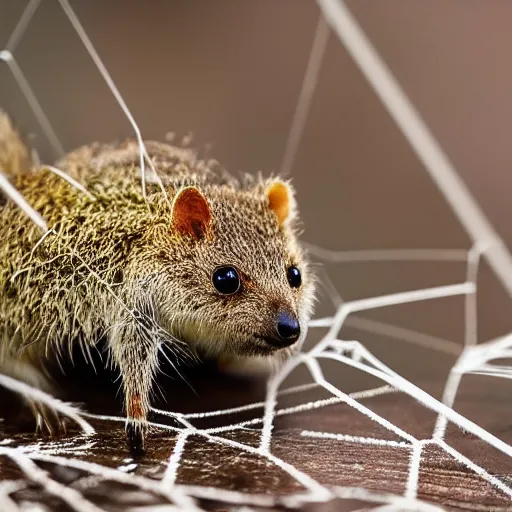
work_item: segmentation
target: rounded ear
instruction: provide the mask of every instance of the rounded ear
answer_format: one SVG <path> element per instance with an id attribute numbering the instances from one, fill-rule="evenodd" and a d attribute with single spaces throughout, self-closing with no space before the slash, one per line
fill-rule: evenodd
<path id="1" fill-rule="evenodd" d="M 292 220 L 296 214 L 296 204 L 293 189 L 290 184 L 279 179 L 277 179 L 269 182 L 265 188 L 265 193 L 269 207 L 276 215 L 280 226 Z"/>
<path id="2" fill-rule="evenodd" d="M 172 211 L 171 216 L 173 229 L 185 236 L 191 236 L 197 240 L 205 236 L 209 228 L 211 221 L 211 213 L 209 205 L 205 197 L 196 187 L 190 186 L 180 189 L 174 199 L 172 205 Z"/>

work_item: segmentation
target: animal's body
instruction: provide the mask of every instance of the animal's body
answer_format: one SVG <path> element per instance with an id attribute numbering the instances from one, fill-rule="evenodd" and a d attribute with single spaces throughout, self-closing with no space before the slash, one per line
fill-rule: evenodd
<path id="1" fill-rule="evenodd" d="M 275 178 L 236 181 L 197 158 L 194 152 L 162 143 L 146 143 L 150 159 L 162 180 L 165 192 L 149 178 L 146 199 L 142 189 L 138 143 L 130 140 L 118 145 L 93 144 L 73 151 L 55 165 L 83 186 L 83 191 L 45 167 L 36 167 L 7 117 L 0 114 L 0 167 L 35 210 L 41 214 L 53 232 L 38 244 L 43 233 L 11 200 L 0 207 L 0 369 L 39 388 L 51 390 L 51 381 L 46 369 L 47 361 L 66 356 L 73 344 L 81 343 L 86 353 L 101 337 L 106 338 L 110 359 L 122 376 L 129 437 L 132 449 L 142 451 L 152 383 L 158 369 L 158 352 L 165 343 L 177 359 L 188 354 L 206 353 L 233 361 L 250 358 L 271 363 L 287 358 L 305 335 L 313 298 L 313 280 L 296 237 L 297 211 L 290 183 Z M 32 403 L 40 427 L 53 429 L 49 411 Z"/>

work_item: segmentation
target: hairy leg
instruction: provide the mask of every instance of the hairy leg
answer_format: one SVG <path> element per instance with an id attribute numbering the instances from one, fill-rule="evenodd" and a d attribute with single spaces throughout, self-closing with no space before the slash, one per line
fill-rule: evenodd
<path id="1" fill-rule="evenodd" d="M 54 394 L 52 385 L 42 369 L 38 368 L 28 360 L 21 358 L 7 357 L 9 358 L 3 358 L 0 364 L 0 373 L 4 374 L 50 394 Z M 52 438 L 66 432 L 65 419 L 50 407 L 29 397 L 24 397 L 34 416 L 36 423 L 36 432 L 45 435 L 50 435 Z"/>
<path id="2" fill-rule="evenodd" d="M 157 367 L 157 345 L 153 343 L 146 337 L 141 337 L 136 327 L 123 330 L 114 334 L 110 341 L 110 346 L 113 358 L 121 373 L 123 384 L 124 398 L 127 421 L 126 428 L 129 447 L 133 455 L 138 456 L 144 454 L 145 448 L 145 436 L 148 430 L 147 419 L 150 406 L 150 396 L 153 380 Z"/>

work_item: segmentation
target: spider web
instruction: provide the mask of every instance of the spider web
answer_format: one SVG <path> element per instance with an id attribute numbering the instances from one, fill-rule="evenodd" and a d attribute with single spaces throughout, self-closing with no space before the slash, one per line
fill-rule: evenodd
<path id="1" fill-rule="evenodd" d="M 7 438 L 0 442 L 0 454 L 14 462 L 29 481 L 42 487 L 46 493 L 80 512 L 104 510 L 78 489 L 66 486 L 39 465 L 45 463 L 81 471 L 89 478 L 130 486 L 161 498 L 175 510 L 201 510 L 200 500 L 206 499 L 244 508 L 282 506 L 295 507 L 336 498 L 363 501 L 376 510 L 437 510 L 441 508 L 418 499 L 420 469 L 428 447 L 436 447 L 508 497 L 512 498 L 512 486 L 454 448 L 446 439 L 447 425 L 451 423 L 512 458 L 512 447 L 453 409 L 462 378 L 467 373 L 512 379 L 512 367 L 492 362 L 512 356 L 512 333 L 477 345 L 476 305 L 477 281 L 480 261 L 484 257 L 508 293 L 512 297 L 512 260 L 508 251 L 418 113 L 343 2 L 339 0 L 317 0 L 321 12 L 297 106 L 283 158 L 282 174 L 291 172 L 317 82 L 330 31 L 337 36 L 353 58 L 405 136 L 474 243 L 470 250 L 391 250 L 335 252 L 307 244 L 311 255 L 337 265 L 357 261 L 456 261 L 466 266 L 465 282 L 343 302 L 329 280 L 324 281 L 336 312 L 332 316 L 311 320 L 310 330 L 327 330 L 318 343 L 289 360 L 268 383 L 265 401 L 237 407 L 207 412 L 186 414 L 153 409 L 160 417 L 169 417 L 171 424 L 152 422 L 153 428 L 174 435 L 174 446 L 159 480 L 131 473 L 138 466 L 132 459 L 116 469 L 85 460 L 89 450 L 100 442 L 95 429 L 88 420 L 107 424 L 124 423 L 125 418 L 93 414 L 79 410 L 52 397 L 6 376 L 0 376 L 0 385 L 46 403 L 75 420 L 83 430 L 83 434 L 63 441 L 17 444 Z M 408 466 L 404 492 L 400 495 L 378 492 L 367 489 L 326 485 L 274 454 L 272 443 L 276 418 L 327 407 L 345 403 L 391 434 L 385 437 L 370 437 L 302 429 L 300 437 L 386 448 L 408 454 Z M 244 493 L 225 489 L 176 483 L 186 447 L 192 438 L 199 438 L 201 442 L 222 445 L 266 461 L 289 475 L 303 490 L 278 497 Z M 370 332 L 376 332 L 440 352 L 459 356 L 445 384 L 441 402 L 385 365 L 358 341 L 341 339 L 340 330 L 349 324 Z M 352 314 L 373 309 L 461 295 L 465 303 L 465 331 L 464 346 L 391 325 L 357 319 Z M 397 392 L 408 395 L 438 416 L 430 437 L 421 439 L 365 406 L 365 399 Z M 11 72 L 56 153 L 62 156 L 64 148 L 15 57 L 16 50 L 40 4 L 40 0 L 30 0 L 0 56 Z M 145 150 L 140 130 L 108 72 L 67 0 L 59 0 L 60 5 L 133 128 L 140 146 L 142 176 L 147 163 L 154 170 Z M 320 363 L 326 360 L 368 374 L 382 382 L 381 386 L 347 394 L 329 382 Z M 8 512 L 22 510 L 22 504 L 12 496 L 27 486 L 24 480 L 0 481 L 0 509 Z M 41 228 L 44 238 L 53 232 L 39 216 L 0 174 L 0 186 Z M 209 428 L 196 426 L 198 420 L 216 417 L 231 420 L 241 413 L 255 413 L 251 419 Z M 284 389 L 282 383 L 300 365 L 308 370 L 312 382 Z M 241 442 L 226 434 L 249 429 L 257 434 L 257 442 Z M 329 397 L 310 401 L 301 398 L 314 388 L 324 390 Z M 300 404 L 278 408 L 278 399 L 286 396 L 300 397 Z M 147 505 L 136 510 L 163 510 L 163 505 Z"/>

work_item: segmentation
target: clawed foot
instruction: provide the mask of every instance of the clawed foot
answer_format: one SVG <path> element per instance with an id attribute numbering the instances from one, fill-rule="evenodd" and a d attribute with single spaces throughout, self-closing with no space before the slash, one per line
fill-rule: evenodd
<path id="1" fill-rule="evenodd" d="M 31 402 L 30 407 L 34 415 L 36 422 L 36 434 L 47 436 L 54 438 L 67 434 L 67 424 L 69 420 L 50 407 L 38 402 Z"/>
<path id="2" fill-rule="evenodd" d="M 126 427 L 127 438 L 128 444 L 132 457 L 136 458 L 145 455 L 145 449 L 144 445 L 145 437 L 144 428 L 138 423 L 133 422 L 129 422 Z"/>

